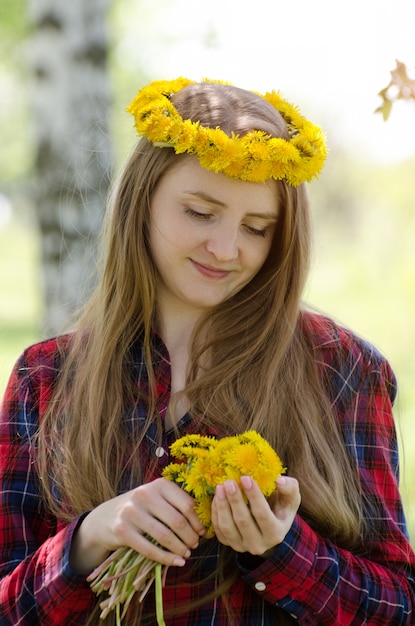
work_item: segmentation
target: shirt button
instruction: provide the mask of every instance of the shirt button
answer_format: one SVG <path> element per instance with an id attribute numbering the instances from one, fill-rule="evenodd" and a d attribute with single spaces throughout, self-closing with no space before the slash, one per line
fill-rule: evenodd
<path id="1" fill-rule="evenodd" d="M 163 447 L 157 447 L 155 451 L 155 455 L 159 458 L 161 458 L 165 453 L 165 451 Z"/>
<path id="2" fill-rule="evenodd" d="M 255 584 L 255 589 L 258 591 L 264 591 L 266 588 L 266 584 L 263 582 L 260 581 Z"/>

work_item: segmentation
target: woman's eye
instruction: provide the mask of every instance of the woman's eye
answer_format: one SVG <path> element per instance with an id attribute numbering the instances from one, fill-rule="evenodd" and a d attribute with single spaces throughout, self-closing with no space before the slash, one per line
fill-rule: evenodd
<path id="1" fill-rule="evenodd" d="M 193 209 L 189 208 L 186 208 L 185 211 L 186 214 L 193 218 L 203 221 L 210 219 L 210 214 L 198 212 Z"/>
<path id="2" fill-rule="evenodd" d="M 258 229 L 251 226 L 246 226 L 246 228 L 250 234 L 257 236 L 265 237 L 267 232 L 267 230 L 266 228 L 262 229 Z"/>

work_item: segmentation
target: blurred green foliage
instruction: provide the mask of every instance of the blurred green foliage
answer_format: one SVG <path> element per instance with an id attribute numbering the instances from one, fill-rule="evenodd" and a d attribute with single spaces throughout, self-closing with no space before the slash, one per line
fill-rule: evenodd
<path id="1" fill-rule="evenodd" d="M 27 33 L 28 25 L 26 17 L 27 11 L 27 0 L 2 0 L 0 7 L 0 36 L 1 48 L 5 48 L 6 45 L 12 43 L 21 42 Z M 7 63 L 7 59 L 3 58 L 2 61 Z M 10 54 L 8 58 L 10 59 Z"/>
<path id="2" fill-rule="evenodd" d="M 0 397 L 3 393 L 4 388 L 14 362 L 21 351 L 40 337 L 41 305 L 41 295 L 39 273 L 38 239 L 36 231 L 14 216 L 0 228 L 0 286 L 1 291 L 0 304 Z"/>
<path id="3" fill-rule="evenodd" d="M 27 140 L 27 134 L 29 130 L 28 113 L 27 80 L 28 71 L 27 62 L 26 36 L 29 30 L 28 21 L 26 15 L 26 0 L 1 0 L 0 7 L 0 125 L 1 129 L 0 150 L 0 178 L 3 188 L 11 189 L 20 180 L 26 177 L 30 170 L 31 158 L 31 147 Z"/>
<path id="4" fill-rule="evenodd" d="M 389 359 L 398 379 L 398 396 L 394 411 L 398 432 L 402 465 L 401 487 L 412 540 L 415 545 L 415 385 L 415 360 L 412 352 L 415 341 L 415 249 L 414 243 L 415 215 L 413 208 L 415 189 L 415 156 L 403 162 L 382 166 L 365 162 L 356 162 L 352 155 L 340 155 L 340 166 L 335 152 L 330 155 L 324 175 L 309 187 L 315 216 L 315 259 L 306 294 L 306 300 L 370 341 Z M 347 209 L 337 210 L 342 204 L 343 191 L 348 199 Z M 339 204 L 335 198 L 336 184 Z"/>

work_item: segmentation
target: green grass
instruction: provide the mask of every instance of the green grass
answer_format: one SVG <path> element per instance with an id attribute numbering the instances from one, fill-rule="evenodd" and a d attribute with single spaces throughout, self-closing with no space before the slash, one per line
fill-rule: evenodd
<path id="1" fill-rule="evenodd" d="M 400 389 L 395 414 L 401 445 L 402 471 L 401 489 L 411 537 L 415 540 L 415 385 L 415 360 L 412 355 L 415 342 L 415 255 L 412 243 L 413 228 L 407 224 L 398 232 L 385 225 L 377 230 L 376 237 L 371 237 L 372 222 L 368 216 L 367 227 L 363 223 L 357 235 L 333 239 L 333 232 L 319 225 L 315 255 L 316 261 L 306 295 L 309 302 L 332 315 L 374 343 L 389 359 L 397 375 Z M 22 350 L 31 343 L 41 338 L 41 292 L 39 274 L 38 241 L 34 231 L 14 219 L 0 230 L 0 394 L 2 394 L 13 365 Z"/>

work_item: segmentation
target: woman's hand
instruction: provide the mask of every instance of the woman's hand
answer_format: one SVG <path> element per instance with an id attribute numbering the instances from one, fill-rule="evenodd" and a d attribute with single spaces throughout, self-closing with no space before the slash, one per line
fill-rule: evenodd
<path id="1" fill-rule="evenodd" d="M 190 550 L 198 546 L 200 536 L 204 535 L 204 528 L 194 510 L 194 499 L 174 483 L 162 477 L 103 503 L 89 513 L 81 523 L 73 539 L 70 561 L 73 568 L 80 573 L 88 573 L 103 561 L 110 552 L 122 546 L 129 546 L 146 557 L 166 565 L 175 565 L 182 566 L 190 555 Z M 146 533 L 163 547 L 156 545 L 146 538 Z"/>
<path id="2" fill-rule="evenodd" d="M 244 500 L 243 495 L 236 482 L 231 480 L 217 486 L 212 505 L 212 520 L 216 535 L 220 542 L 231 547 L 238 552 L 249 552 L 255 555 L 267 556 L 267 552 L 283 541 L 291 526 L 300 505 L 301 500 L 298 481 L 290 477 L 279 477 L 276 482 L 276 490 L 268 500 L 264 497 L 255 481 L 249 476 L 242 476 L 241 482 L 244 493 L 248 501 L 248 505 Z"/>

